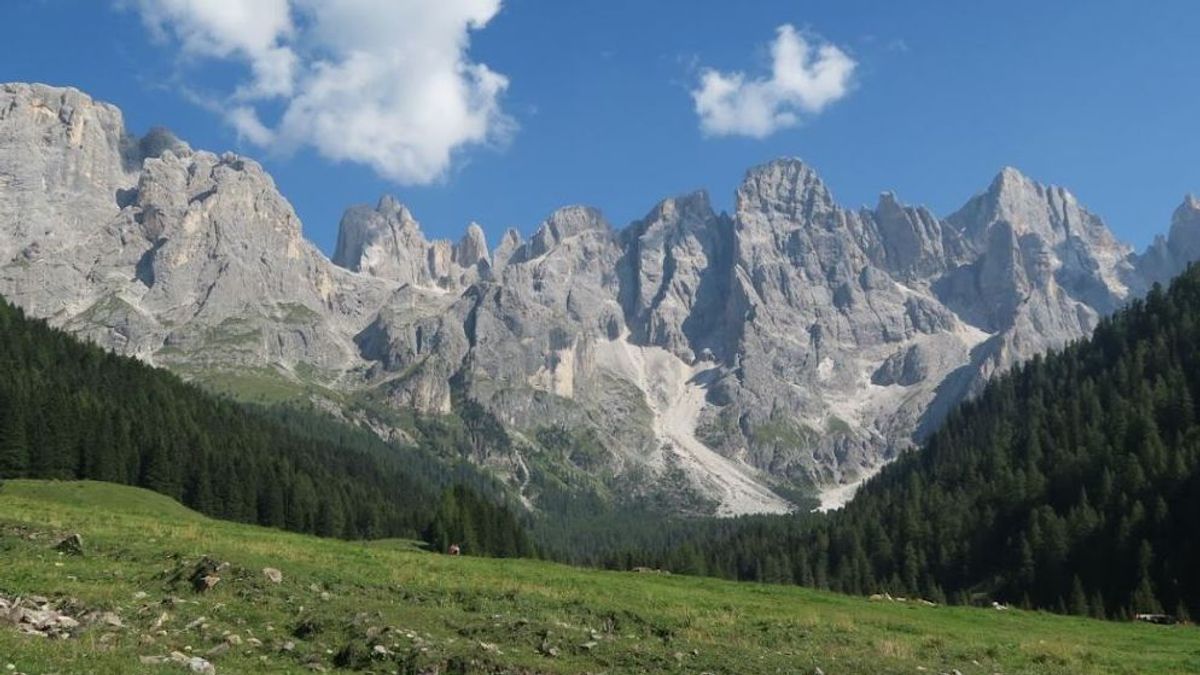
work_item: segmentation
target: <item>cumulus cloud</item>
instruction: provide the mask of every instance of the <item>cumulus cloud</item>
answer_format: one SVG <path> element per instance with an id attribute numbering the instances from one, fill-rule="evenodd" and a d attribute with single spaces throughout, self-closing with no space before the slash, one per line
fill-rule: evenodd
<path id="1" fill-rule="evenodd" d="M 714 136 L 739 135 L 762 139 L 781 129 L 797 126 L 806 116 L 815 115 L 848 93 L 857 63 L 837 46 L 797 31 L 793 26 L 785 24 L 778 28 L 776 38 L 771 44 L 772 65 L 769 77 L 748 78 L 742 71 L 725 73 L 709 68 L 701 71 L 699 84 L 691 93 L 703 134 Z"/>
<path id="2" fill-rule="evenodd" d="M 499 104 L 508 78 L 469 58 L 470 33 L 484 28 L 500 10 L 500 0 L 172 0 L 137 0 L 136 5 L 145 23 L 160 36 L 178 43 L 185 55 L 239 61 L 247 67 L 248 75 L 222 106 L 227 121 L 250 143 L 290 151 L 309 145 L 329 160 L 365 163 L 385 178 L 403 184 L 423 184 L 438 180 L 451 165 L 455 154 L 468 146 L 504 142 L 513 131 L 513 123 Z"/>

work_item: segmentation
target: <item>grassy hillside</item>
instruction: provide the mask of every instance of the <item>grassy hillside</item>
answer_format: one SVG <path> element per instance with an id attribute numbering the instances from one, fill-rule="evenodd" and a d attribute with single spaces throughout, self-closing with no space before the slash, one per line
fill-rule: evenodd
<path id="1" fill-rule="evenodd" d="M 39 594 L 76 619 L 96 610 L 116 612 L 124 628 L 84 622 L 68 640 L 27 636 L 0 620 L 0 669 L 12 662 L 15 672 L 185 672 L 181 665 L 145 665 L 140 658 L 180 653 L 205 657 L 220 672 L 310 672 L 319 668 L 385 672 L 502 672 L 802 672 L 849 673 L 862 672 L 1063 673 L 1200 672 L 1200 634 L 1193 628 L 1105 622 L 1012 610 L 933 607 L 915 602 L 872 601 L 803 589 L 662 575 L 581 570 L 537 561 L 450 557 L 420 552 L 395 539 L 372 544 L 337 541 L 208 519 L 146 490 L 101 483 L 9 481 L 0 490 L 0 600 Z M 203 555 L 227 564 L 213 590 L 197 594 L 185 579 Z M 58 555 L 53 546 L 69 532 L 84 536 L 84 556 Z M 282 570 L 282 583 L 272 583 L 261 571 L 267 566 Z"/>

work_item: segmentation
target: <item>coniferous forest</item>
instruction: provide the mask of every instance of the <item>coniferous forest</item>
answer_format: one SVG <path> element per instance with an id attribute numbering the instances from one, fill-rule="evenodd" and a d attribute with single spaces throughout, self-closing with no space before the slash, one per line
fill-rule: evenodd
<path id="1" fill-rule="evenodd" d="M 1200 431 L 1196 402 L 1200 394 L 1200 266 L 1193 266 L 1166 290 L 1158 288 L 1099 325 L 1092 338 L 1030 362 L 989 383 L 980 395 L 954 412 L 921 450 L 908 452 L 864 485 L 846 508 L 829 516 L 755 517 L 693 530 L 658 550 L 632 549 L 603 559 L 609 566 L 649 565 L 736 579 L 794 583 L 860 594 L 888 593 L 959 603 L 1000 601 L 1026 607 L 1110 618 L 1163 611 L 1186 619 L 1200 610 Z"/>
<path id="2" fill-rule="evenodd" d="M 502 504 L 500 487 L 466 463 L 452 465 L 419 448 L 403 448 L 388 444 L 369 432 L 307 410 L 254 408 L 208 394 L 167 372 L 84 343 L 37 320 L 26 318 L 21 310 L 0 299 L 0 478 L 91 479 L 141 486 L 172 497 L 209 516 L 322 535 L 349 538 L 447 536 L 470 536 L 461 541 L 467 553 L 498 555 L 532 555 L 533 548 L 517 516 Z"/>

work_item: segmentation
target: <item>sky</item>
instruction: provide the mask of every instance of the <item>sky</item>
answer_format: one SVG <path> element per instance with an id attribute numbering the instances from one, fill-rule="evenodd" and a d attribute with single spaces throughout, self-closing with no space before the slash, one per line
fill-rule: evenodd
<path id="1" fill-rule="evenodd" d="M 0 4 L 0 81 L 34 81 L 73 86 L 121 108 L 133 133 L 164 125 L 197 149 L 236 151 L 261 161 L 300 215 L 307 236 L 330 253 L 344 208 L 392 194 L 409 206 L 429 237 L 458 238 L 472 220 L 483 225 L 492 244 L 508 226 L 529 235 L 552 210 L 568 204 L 597 205 L 618 228 L 642 216 L 664 197 L 707 188 L 717 209 L 732 209 L 734 191 L 748 168 L 780 156 L 796 156 L 813 166 L 845 206 L 874 205 L 882 190 L 946 216 L 983 189 L 1003 166 L 1015 166 L 1038 181 L 1066 186 L 1124 240 L 1140 248 L 1168 227 L 1171 213 L 1187 193 L 1200 191 L 1200 54 L 1195 41 L 1200 4 L 1190 0 L 1114 1 L 900 2 L 769 0 L 6 0 Z"/>

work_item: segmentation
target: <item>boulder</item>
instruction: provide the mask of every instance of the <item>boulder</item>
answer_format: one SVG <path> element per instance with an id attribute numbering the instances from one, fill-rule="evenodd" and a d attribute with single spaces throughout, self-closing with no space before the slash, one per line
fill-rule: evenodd
<path id="1" fill-rule="evenodd" d="M 55 546 L 55 550 L 68 555 L 84 555 L 84 544 L 82 536 L 76 533 L 68 536 L 62 540 Z"/>

